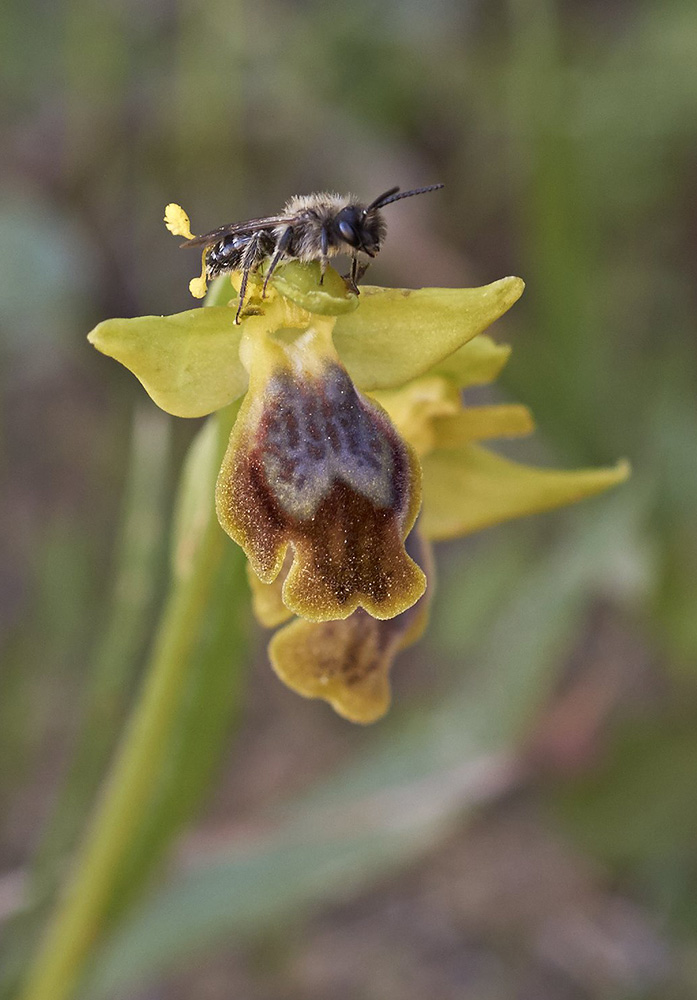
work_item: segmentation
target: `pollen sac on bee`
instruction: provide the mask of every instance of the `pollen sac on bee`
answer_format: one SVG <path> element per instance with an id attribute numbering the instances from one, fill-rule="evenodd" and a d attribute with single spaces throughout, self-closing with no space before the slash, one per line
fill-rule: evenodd
<path id="1" fill-rule="evenodd" d="M 283 604 L 294 613 L 314 622 L 345 618 L 361 607 L 377 619 L 389 619 L 415 604 L 425 589 L 425 576 L 405 550 L 404 542 L 420 506 L 420 466 L 409 446 L 403 442 L 382 409 L 358 393 L 345 370 L 333 356 L 304 355 L 300 349 L 289 358 L 280 351 L 281 363 L 268 366 L 261 386 L 250 369 L 250 390 L 235 425 L 216 489 L 218 517 L 225 530 L 243 547 L 254 572 L 265 583 L 273 582 L 281 570 L 289 544 L 293 559 L 282 589 Z"/>

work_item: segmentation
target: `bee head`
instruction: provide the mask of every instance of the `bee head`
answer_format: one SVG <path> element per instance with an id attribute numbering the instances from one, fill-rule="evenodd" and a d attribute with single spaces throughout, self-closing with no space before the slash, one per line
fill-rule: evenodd
<path id="1" fill-rule="evenodd" d="M 366 207 L 355 204 L 350 204 L 343 208 L 335 217 L 335 230 L 338 241 L 343 242 L 352 248 L 363 252 L 372 257 L 376 256 L 385 237 L 386 227 L 380 209 L 398 200 L 442 188 L 444 184 L 437 184 L 401 193 L 400 187 L 394 187 L 385 192 Z"/>
<path id="2" fill-rule="evenodd" d="M 365 209 L 357 205 L 348 205 L 339 212 L 335 219 L 336 232 L 338 239 L 352 248 L 365 253 L 373 258 L 379 251 L 385 232 L 385 226 L 381 216 L 377 209 Z"/>

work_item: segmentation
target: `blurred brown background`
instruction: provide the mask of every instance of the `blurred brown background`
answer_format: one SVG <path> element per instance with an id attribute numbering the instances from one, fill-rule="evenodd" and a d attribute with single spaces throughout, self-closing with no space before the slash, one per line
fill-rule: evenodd
<path id="1" fill-rule="evenodd" d="M 115 945 L 96 996 L 278 1000 L 297 998 L 539 1000 L 697 996 L 697 433 L 695 312 L 697 119 L 697 8 L 691 0 L 500 0 L 365 3 L 81 0 L 11 2 L 0 13 L 0 74 L 5 107 L 0 169 L 0 469 L 0 657 L 0 938 L 8 997 L 40 923 L 28 867 L 43 842 L 49 899 L 125 717 L 165 585 L 167 534 L 177 470 L 197 424 L 160 415 L 132 376 L 88 347 L 85 333 L 104 317 L 175 312 L 192 306 L 186 285 L 198 262 L 179 250 L 160 220 L 167 201 L 184 204 L 195 231 L 275 211 L 293 194 L 328 188 L 370 199 L 386 188 L 445 182 L 446 190 L 390 207 L 388 240 L 368 280 L 395 285 L 475 285 L 518 273 L 528 282 L 524 298 L 492 332 L 515 346 L 495 398 L 515 398 L 533 407 L 540 433 L 510 453 L 541 464 L 592 465 L 629 456 L 636 471 L 630 485 L 576 509 L 495 529 L 441 552 L 439 590 L 430 634 L 395 670 L 396 709 L 375 731 L 360 730 L 282 689 L 267 666 L 260 632 L 249 641 L 256 661 L 229 690 L 230 712 L 210 742 L 211 788 L 197 779 L 204 809 L 150 885 L 153 912 Z M 328 818 L 320 849 L 295 854 L 307 815 Z M 104 715 L 91 717 L 84 698 L 99 674 Z M 58 789 L 70 772 L 72 784 L 58 811 Z M 348 847 L 340 839 L 358 830 L 366 835 Z"/>

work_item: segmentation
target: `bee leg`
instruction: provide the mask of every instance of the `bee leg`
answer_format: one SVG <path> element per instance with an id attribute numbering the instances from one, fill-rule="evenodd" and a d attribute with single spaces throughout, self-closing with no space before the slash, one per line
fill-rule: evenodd
<path id="1" fill-rule="evenodd" d="M 248 280 L 248 278 L 251 268 L 243 269 L 242 278 L 238 300 L 238 305 L 234 321 L 235 325 L 240 325 L 240 315 L 242 311 Z"/>
<path id="2" fill-rule="evenodd" d="M 324 276 L 328 265 L 328 235 L 326 227 L 322 227 L 320 238 L 320 248 L 321 252 L 320 263 L 320 279 L 319 284 L 322 285 L 324 280 Z"/>
<path id="3" fill-rule="evenodd" d="M 364 262 L 360 264 L 357 256 L 352 256 L 351 272 L 345 279 L 350 291 L 354 292 L 358 296 L 360 293 L 358 284 L 368 268 L 368 264 Z"/>
<path id="4" fill-rule="evenodd" d="M 292 229 L 289 225 L 281 235 L 275 247 L 264 281 L 262 289 L 262 298 L 266 297 L 267 286 L 276 268 L 281 261 L 290 242 L 292 235 Z"/>
<path id="5" fill-rule="evenodd" d="M 255 237 L 250 240 L 243 254 L 240 263 L 240 268 L 242 271 L 242 279 L 240 287 L 238 305 L 234 321 L 235 325 L 239 325 L 240 321 L 240 316 L 244 305 L 244 301 L 250 272 L 255 269 L 258 264 L 259 237 Z"/>
<path id="6" fill-rule="evenodd" d="M 359 264 L 357 255 L 353 255 L 352 259 L 350 277 L 351 290 L 358 294 L 359 294 L 357 284 L 358 280 L 358 268 Z"/>

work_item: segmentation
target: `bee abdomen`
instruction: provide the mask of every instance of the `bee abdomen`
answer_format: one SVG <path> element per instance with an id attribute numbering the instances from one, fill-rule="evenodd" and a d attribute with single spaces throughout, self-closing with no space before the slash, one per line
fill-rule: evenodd
<path id="1" fill-rule="evenodd" d="M 239 233 L 229 235 L 210 247 L 206 255 L 206 272 L 209 280 L 221 274 L 241 269 L 243 265 L 243 259 L 251 241 L 255 240 L 256 245 L 251 263 L 252 268 L 256 268 L 262 260 L 273 251 L 274 243 L 273 237 L 269 234 L 261 233 Z"/>

